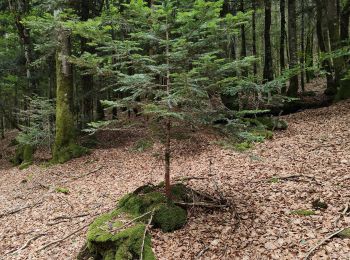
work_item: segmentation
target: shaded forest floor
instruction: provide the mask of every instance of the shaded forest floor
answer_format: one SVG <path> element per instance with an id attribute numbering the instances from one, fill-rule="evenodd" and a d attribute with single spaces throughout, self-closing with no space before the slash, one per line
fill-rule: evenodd
<path id="1" fill-rule="evenodd" d="M 214 144 L 215 138 L 211 135 L 203 135 L 176 142 L 172 171 L 173 177 L 194 176 L 209 178 L 204 180 L 193 180 L 188 183 L 197 190 L 212 193 L 218 188 L 235 206 L 237 216 L 228 211 L 207 211 L 200 209 L 191 210 L 188 222 L 184 229 L 169 234 L 153 231 L 153 247 L 159 259 L 302 259 L 308 250 L 315 245 L 329 233 L 350 225 L 350 216 L 337 220 L 345 206 L 350 200 L 350 102 L 344 102 L 325 108 L 306 111 L 282 117 L 290 124 L 287 131 L 276 133 L 273 139 L 257 145 L 253 149 L 243 153 L 223 149 Z M 28 247 L 2 259 L 74 259 L 85 239 L 86 229 L 61 242 L 41 250 L 42 246 L 86 225 L 96 215 L 114 208 L 118 199 L 125 194 L 148 182 L 157 183 L 162 180 L 161 146 L 156 146 L 145 152 L 136 152 L 131 149 L 134 143 L 142 137 L 142 129 L 134 132 L 116 132 L 100 135 L 101 141 L 109 145 L 93 150 L 92 154 L 67 163 L 46 168 L 39 163 L 23 171 L 11 167 L 6 161 L 9 138 L 1 142 L 0 181 L 0 215 L 27 206 L 31 207 L 0 218 L 0 259 L 6 252 L 22 247 L 29 241 Z M 312 259 L 350 259 L 350 239 L 333 238 L 330 242 L 318 249 Z M 290 213 L 295 210 L 306 209 L 312 210 L 312 201 L 322 198 L 329 206 L 324 210 L 315 210 L 315 215 L 305 217 Z M 58 188 L 69 190 L 68 194 L 58 193 Z M 283 179 L 288 176 L 296 177 Z M 210 160 L 212 165 L 209 171 Z"/>

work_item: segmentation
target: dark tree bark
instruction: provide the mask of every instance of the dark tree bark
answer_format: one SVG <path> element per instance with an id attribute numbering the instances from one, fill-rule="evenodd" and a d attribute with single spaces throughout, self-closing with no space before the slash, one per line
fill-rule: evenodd
<path id="1" fill-rule="evenodd" d="M 324 6 L 322 0 L 315 0 L 316 8 L 316 30 L 319 48 L 321 53 L 326 53 L 327 51 L 326 45 L 323 32 L 323 26 L 322 19 L 324 15 Z M 334 83 L 332 69 L 330 60 L 326 59 L 322 61 L 322 66 L 326 73 L 327 84 L 327 88 L 325 92 L 326 95 L 335 95 L 337 89 Z"/>
<path id="2" fill-rule="evenodd" d="M 281 29 L 280 34 L 280 64 L 281 74 L 282 74 L 284 70 L 286 65 L 285 62 L 285 51 L 286 33 L 286 27 L 285 6 L 285 0 L 280 0 L 280 20 L 281 18 L 280 25 Z"/>
<path id="3" fill-rule="evenodd" d="M 343 44 L 347 44 L 344 42 L 349 39 L 349 27 L 350 9 L 350 1 L 348 0 L 347 0 L 345 4 L 343 9 L 341 10 L 340 19 L 340 37 Z"/>
<path id="4" fill-rule="evenodd" d="M 297 46 L 297 38 L 296 17 L 296 0 L 288 0 L 288 39 L 289 47 L 290 59 L 289 63 L 290 65 L 290 69 L 296 69 L 298 65 Z M 290 83 L 287 94 L 292 97 L 293 97 L 297 96 L 299 87 L 298 76 L 295 72 L 296 75 L 292 76 L 290 80 Z"/>
<path id="5" fill-rule="evenodd" d="M 300 37 L 301 41 L 301 53 L 300 57 L 301 69 L 301 88 L 304 93 L 305 91 L 305 5 L 304 1 L 301 1 L 301 33 Z"/>
<path id="6" fill-rule="evenodd" d="M 264 42 L 265 50 L 264 69 L 263 76 L 264 82 L 270 81 L 273 80 L 273 69 L 272 56 L 271 41 L 270 37 L 271 23 L 271 0 L 264 0 L 265 6 L 265 17 Z"/>

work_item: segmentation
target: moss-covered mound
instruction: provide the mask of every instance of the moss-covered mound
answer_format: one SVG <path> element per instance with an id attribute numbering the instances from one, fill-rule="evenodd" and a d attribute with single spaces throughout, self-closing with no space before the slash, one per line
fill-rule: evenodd
<path id="1" fill-rule="evenodd" d="M 152 226 L 160 229 L 165 232 L 171 232 L 184 226 L 187 220 L 187 211 L 176 205 L 165 196 L 161 190 L 161 186 L 143 186 L 132 193 L 128 194 L 121 199 L 116 210 L 98 217 L 89 227 L 87 238 L 87 245 L 86 250 L 89 256 L 95 259 L 113 259 L 117 260 L 132 259 L 140 259 L 141 251 L 143 252 L 143 259 L 149 260 L 156 259 L 151 247 L 151 238 L 148 233 L 144 240 L 144 234 L 148 223 L 152 217 Z M 172 186 L 172 194 L 174 201 L 187 201 L 188 188 L 181 184 Z M 84 256 L 79 259 L 89 259 Z M 80 256 L 87 254 L 83 252 Z"/>

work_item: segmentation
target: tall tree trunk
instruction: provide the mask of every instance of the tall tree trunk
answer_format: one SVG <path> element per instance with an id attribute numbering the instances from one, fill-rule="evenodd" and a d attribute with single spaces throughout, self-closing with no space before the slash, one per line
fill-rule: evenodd
<path id="1" fill-rule="evenodd" d="M 289 63 L 290 65 L 290 69 L 296 69 L 298 65 L 297 46 L 297 38 L 296 17 L 296 0 L 288 0 L 288 39 L 289 47 L 290 59 Z M 297 96 L 299 87 L 298 76 L 296 72 L 295 73 L 293 73 L 297 75 L 292 76 L 290 80 L 290 83 L 287 94 L 293 97 Z"/>
<path id="2" fill-rule="evenodd" d="M 304 93 L 305 91 L 305 5 L 304 1 L 301 1 L 301 37 L 300 35 L 301 43 L 301 53 L 300 57 L 301 71 L 301 88 Z"/>
<path id="3" fill-rule="evenodd" d="M 350 9 L 350 0 L 347 0 L 342 10 L 341 9 L 340 26 L 340 37 L 343 44 L 347 44 L 344 42 L 349 39 L 349 27 Z"/>
<path id="4" fill-rule="evenodd" d="M 256 9 L 257 9 L 255 0 L 252 0 L 252 7 L 253 11 L 252 16 L 252 40 L 253 56 L 256 57 L 257 57 L 257 52 L 256 35 Z M 253 68 L 253 72 L 254 76 L 257 76 L 257 63 L 258 62 L 254 61 Z"/>
<path id="5" fill-rule="evenodd" d="M 286 33 L 286 27 L 285 6 L 285 0 L 280 0 L 280 25 L 281 29 L 280 34 L 280 64 L 281 74 L 282 74 L 284 70 L 286 65 L 285 62 L 285 51 Z"/>
<path id="6" fill-rule="evenodd" d="M 73 70 L 72 66 L 69 62 L 68 59 L 71 53 L 71 32 L 66 29 L 60 28 L 58 32 L 58 47 L 56 57 L 56 78 L 57 82 L 56 103 L 56 133 L 53 154 L 53 160 L 61 163 L 70 159 L 74 156 L 72 149 L 74 149 L 76 145 L 76 131 L 74 122 L 73 95 Z"/>
<path id="7" fill-rule="evenodd" d="M 1 112 L 0 110 L 0 125 L 1 139 L 4 139 L 5 137 L 5 128 L 4 121 L 4 117 Z"/>
<path id="8" fill-rule="evenodd" d="M 326 45 L 323 32 L 323 25 L 322 21 L 324 14 L 324 6 L 322 0 L 315 0 L 316 8 L 316 30 L 319 48 L 321 53 L 326 53 L 327 51 Z M 329 59 L 324 59 L 322 62 L 322 68 L 326 71 L 327 87 L 325 93 L 327 95 L 335 95 L 337 91 L 337 88 L 334 82 L 331 63 Z"/>
<path id="9" fill-rule="evenodd" d="M 87 74 L 83 74 L 81 77 L 81 82 L 83 95 L 82 106 L 82 126 L 85 127 L 87 123 L 91 122 L 93 119 L 93 94 L 92 96 L 94 86 L 93 75 Z M 80 9 L 81 15 L 81 21 L 87 21 L 90 17 L 90 11 L 93 11 L 91 0 L 81 0 Z M 94 51 L 87 44 L 88 42 L 86 38 L 81 38 L 81 53 L 89 52 Z"/>
<path id="10" fill-rule="evenodd" d="M 272 21 L 271 14 L 271 0 L 264 0 L 265 6 L 265 17 L 264 42 L 265 49 L 264 68 L 263 76 L 264 82 L 265 82 L 273 80 L 273 71 L 272 54 L 270 33 L 271 27 L 271 19 Z"/>
<path id="11" fill-rule="evenodd" d="M 340 26 L 337 14 L 337 0 L 327 0 L 327 12 L 328 28 L 330 40 L 331 47 L 331 51 L 335 51 L 339 49 L 341 47 L 340 38 Z M 334 82 L 337 88 L 338 87 L 340 86 L 340 82 L 343 75 L 344 63 L 344 61 L 343 57 L 335 57 L 333 58 L 334 70 Z"/>
<path id="12" fill-rule="evenodd" d="M 165 164 L 165 191 L 166 195 L 170 200 L 171 198 L 171 182 L 170 178 L 171 150 L 171 120 L 172 119 L 168 118 L 166 124 L 166 128 L 165 135 L 166 133 L 165 148 L 164 158 Z M 167 66 L 166 81 L 166 90 L 169 97 L 170 95 L 170 90 L 171 86 L 170 77 L 170 61 L 169 57 L 170 53 L 169 36 L 168 22 L 166 20 L 166 62 Z M 171 110 L 171 106 L 169 102 L 168 107 L 169 105 L 169 110 Z"/>
<path id="13" fill-rule="evenodd" d="M 241 58 L 245 58 L 247 56 L 246 43 L 246 39 L 245 26 L 243 23 L 240 27 L 241 37 Z M 240 11 L 243 12 L 244 12 L 244 1 L 242 0 L 240 0 Z M 247 69 L 243 69 L 242 71 L 242 75 L 245 77 L 249 76 L 248 75 L 248 71 Z"/>

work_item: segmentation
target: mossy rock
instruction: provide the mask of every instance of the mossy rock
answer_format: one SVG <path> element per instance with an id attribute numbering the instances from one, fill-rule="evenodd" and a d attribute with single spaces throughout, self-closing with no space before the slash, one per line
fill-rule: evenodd
<path id="1" fill-rule="evenodd" d="M 186 224 L 187 220 L 187 211 L 180 207 L 176 206 L 177 205 L 166 203 L 168 204 L 162 204 L 156 209 L 155 214 L 153 219 L 153 223 L 156 228 L 160 228 L 163 232 L 171 232 L 173 231 L 181 228 Z"/>
<path id="2" fill-rule="evenodd" d="M 291 212 L 291 214 L 301 216 L 309 216 L 317 214 L 314 212 L 316 211 L 310 210 L 301 209 L 299 210 L 295 210 Z"/>
<path id="3" fill-rule="evenodd" d="M 347 228 L 345 229 L 337 235 L 340 237 L 343 238 L 350 238 L 350 228 Z"/>

